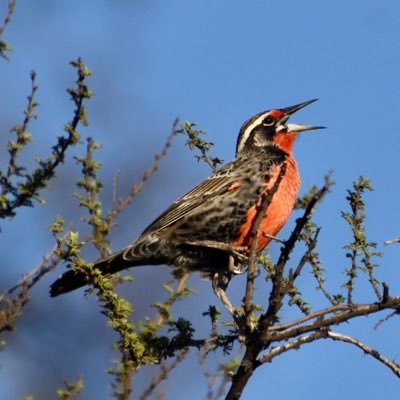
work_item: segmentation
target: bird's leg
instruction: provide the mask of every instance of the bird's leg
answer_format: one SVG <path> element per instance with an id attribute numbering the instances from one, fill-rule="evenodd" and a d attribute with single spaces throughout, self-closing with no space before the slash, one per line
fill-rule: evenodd
<path id="1" fill-rule="evenodd" d="M 212 278 L 212 285 L 214 292 L 227 309 L 236 321 L 237 313 L 235 308 L 227 296 L 225 291 L 227 287 L 229 282 L 229 278 L 220 273 L 216 272 Z"/>
<path id="2" fill-rule="evenodd" d="M 232 255 L 243 261 L 243 264 L 248 259 L 247 255 L 243 254 L 249 249 L 246 247 L 237 247 L 224 243 L 208 240 L 200 240 L 198 241 L 194 241 L 188 242 L 185 244 L 192 246 L 206 247 L 220 250 L 228 252 Z"/>
<path id="3" fill-rule="evenodd" d="M 239 274 L 243 273 L 243 266 L 247 261 L 249 257 L 245 254 L 249 249 L 246 247 L 235 247 L 226 243 L 224 243 L 208 240 L 195 241 L 187 242 L 186 245 L 209 248 L 220 250 L 229 253 L 229 258 L 228 269 L 224 272 L 216 272 L 212 277 L 212 285 L 214 292 L 232 316 L 236 323 L 240 326 L 242 325 L 241 319 L 226 293 L 227 288 L 232 274 Z"/>
<path id="4" fill-rule="evenodd" d="M 235 252 L 236 253 L 230 255 L 229 258 L 228 271 L 233 274 L 237 275 L 242 274 L 245 272 L 243 266 L 247 260 L 247 257 L 242 254 Z"/>
<path id="5" fill-rule="evenodd" d="M 223 274 L 216 272 L 212 278 L 212 285 L 214 292 L 226 308 L 231 315 L 237 326 L 240 332 L 244 327 L 242 318 L 239 314 L 236 309 L 231 302 L 226 293 L 226 291 L 230 278 Z M 243 336 L 239 335 L 239 340 Z"/>

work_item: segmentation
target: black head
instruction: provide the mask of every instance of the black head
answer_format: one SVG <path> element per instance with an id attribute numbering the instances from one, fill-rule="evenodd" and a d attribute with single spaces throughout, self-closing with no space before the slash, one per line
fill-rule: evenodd
<path id="1" fill-rule="evenodd" d="M 293 106 L 281 109 L 273 109 L 262 112 L 254 116 L 245 122 L 241 128 L 237 141 L 236 154 L 249 151 L 258 151 L 266 146 L 273 144 L 280 145 L 280 141 L 283 136 L 290 133 L 290 138 L 293 142 L 298 133 L 302 131 L 320 129 L 325 128 L 320 126 L 296 124 L 287 124 L 288 119 L 292 114 L 317 100 L 313 99 Z"/>

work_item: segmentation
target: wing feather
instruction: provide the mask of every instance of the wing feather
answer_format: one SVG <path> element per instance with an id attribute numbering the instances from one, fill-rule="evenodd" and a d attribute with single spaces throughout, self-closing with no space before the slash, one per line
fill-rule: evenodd
<path id="1" fill-rule="evenodd" d="M 208 200 L 212 197 L 212 199 L 230 190 L 234 190 L 235 188 L 230 189 L 235 182 L 234 177 L 226 175 L 216 175 L 214 174 L 193 189 L 181 198 L 175 202 L 149 226 L 145 230 L 141 235 L 157 232 L 171 225 L 195 211 Z"/>
<path id="2" fill-rule="evenodd" d="M 141 236 L 157 232 L 176 223 L 182 219 L 194 214 L 198 209 L 208 201 L 214 201 L 219 197 L 227 193 L 238 189 L 241 185 L 243 176 L 238 173 L 238 166 L 247 160 L 239 158 L 227 164 L 174 203 L 151 224 L 145 229 Z M 269 171 L 274 165 L 279 165 L 285 160 L 287 153 L 273 145 L 269 147 L 268 158 L 261 161 L 264 165 L 263 170 L 266 175 Z"/>

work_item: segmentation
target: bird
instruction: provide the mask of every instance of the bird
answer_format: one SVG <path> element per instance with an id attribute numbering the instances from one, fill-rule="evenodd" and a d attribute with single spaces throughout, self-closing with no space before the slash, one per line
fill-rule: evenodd
<path id="1" fill-rule="evenodd" d="M 314 99 L 290 107 L 266 110 L 253 116 L 242 125 L 237 138 L 235 159 L 214 172 L 207 178 L 174 203 L 147 227 L 139 237 L 126 247 L 108 256 L 95 260 L 94 267 L 101 271 L 103 275 L 108 276 L 131 267 L 166 264 L 174 267 L 176 271 L 199 271 L 203 276 L 213 279 L 231 275 L 242 270 L 243 258 L 243 248 L 249 250 L 253 240 L 257 240 L 256 249 L 261 252 L 286 224 L 293 209 L 300 190 L 301 181 L 297 162 L 293 153 L 293 146 L 300 132 L 322 129 L 322 126 L 287 123 L 292 114 L 318 100 Z M 89 284 L 85 274 L 69 269 L 50 286 L 50 295 L 54 297 Z M 262 199 L 272 194 L 258 229 L 256 239 L 251 231 L 261 206 Z"/>

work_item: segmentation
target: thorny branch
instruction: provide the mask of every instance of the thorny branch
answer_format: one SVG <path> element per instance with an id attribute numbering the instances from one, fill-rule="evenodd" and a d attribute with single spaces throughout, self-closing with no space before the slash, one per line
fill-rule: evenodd
<path id="1" fill-rule="evenodd" d="M 348 190 L 348 195 L 346 198 L 349 202 L 351 209 L 351 213 L 346 212 L 342 212 L 342 216 L 349 224 L 353 233 L 354 241 L 344 247 L 348 250 L 347 256 L 351 261 L 351 266 L 347 270 L 348 280 L 345 284 L 347 291 L 347 300 L 350 305 L 353 301 L 353 295 L 354 287 L 359 270 L 368 273 L 371 286 L 375 292 L 378 301 L 382 300 L 382 294 L 379 286 L 380 282 L 375 278 L 375 269 L 376 265 L 371 261 L 373 256 L 381 257 L 381 253 L 376 251 L 376 243 L 367 241 L 364 224 L 366 216 L 365 204 L 362 195 L 367 190 L 372 192 L 372 186 L 370 181 L 364 177 L 360 177 L 359 181 L 353 183 L 353 190 Z M 361 256 L 361 265 L 359 265 L 359 259 Z"/>
<path id="2" fill-rule="evenodd" d="M 180 128 L 177 133 L 182 133 L 188 137 L 187 144 L 190 150 L 196 149 L 200 151 L 200 155 L 194 155 L 198 161 L 202 160 L 209 165 L 213 172 L 217 171 L 218 166 L 224 162 L 217 157 L 212 157 L 208 154 L 212 148 L 214 144 L 201 138 L 206 132 L 200 129 L 197 129 L 197 124 L 191 122 L 185 121 L 180 124 Z"/>
<path id="3" fill-rule="evenodd" d="M 23 173 L 24 181 L 12 186 L 12 189 L 7 189 L 7 184 L 3 190 L 0 205 L 0 218 L 14 217 L 16 209 L 22 206 L 32 206 L 34 200 L 40 200 L 39 195 L 39 191 L 47 186 L 48 183 L 55 175 L 57 167 L 64 162 L 65 156 L 68 149 L 79 142 L 80 135 L 77 129 L 79 124 L 88 125 L 86 108 L 83 104 L 85 100 L 90 98 L 92 94 L 87 85 L 85 80 L 91 73 L 82 60 L 78 60 L 70 63 L 77 71 L 78 77 L 76 82 L 77 88 L 67 90 L 71 97 L 76 107 L 72 121 L 63 128 L 67 133 L 66 137 L 60 136 L 55 146 L 53 146 L 50 156 L 45 160 L 38 160 L 39 167 L 29 174 Z M 32 85 L 32 93 L 28 100 L 28 108 L 25 114 L 25 119 L 24 126 L 33 117 L 32 113 L 36 104 L 33 100 L 33 96 L 36 90 L 34 82 L 35 75 L 31 73 Z M 17 134 L 26 134 L 21 129 L 14 129 Z M 21 174 L 20 169 L 15 174 L 18 178 Z M 12 198 L 7 197 L 9 193 Z M 8 188 L 10 183 L 8 178 Z"/>

